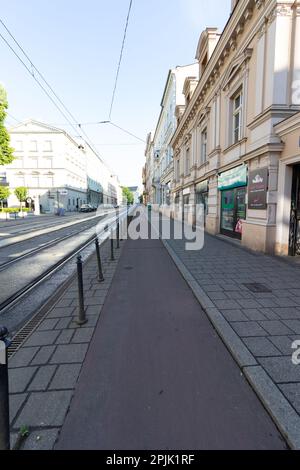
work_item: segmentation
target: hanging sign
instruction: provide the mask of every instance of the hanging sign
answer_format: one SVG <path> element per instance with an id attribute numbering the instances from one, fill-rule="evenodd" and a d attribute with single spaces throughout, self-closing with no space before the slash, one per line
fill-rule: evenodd
<path id="1" fill-rule="evenodd" d="M 249 175 L 248 200 L 248 208 L 250 209 L 263 210 L 267 209 L 267 200 L 268 178 L 268 168 L 264 168 L 249 172 L 251 173 Z"/>

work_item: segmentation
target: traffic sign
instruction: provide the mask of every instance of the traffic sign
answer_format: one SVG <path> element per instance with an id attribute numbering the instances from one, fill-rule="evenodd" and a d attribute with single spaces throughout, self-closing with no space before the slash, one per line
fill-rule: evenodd
<path id="1" fill-rule="evenodd" d="M 62 195 L 67 196 L 68 194 L 68 190 L 59 190 L 59 194 Z"/>

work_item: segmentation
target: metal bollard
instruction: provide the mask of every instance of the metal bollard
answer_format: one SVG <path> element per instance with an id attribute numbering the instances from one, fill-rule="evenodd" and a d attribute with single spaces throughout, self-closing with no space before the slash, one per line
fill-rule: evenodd
<path id="1" fill-rule="evenodd" d="M 117 249 L 121 248 L 120 247 L 120 225 L 119 220 L 118 218 L 117 225 Z"/>
<path id="2" fill-rule="evenodd" d="M 98 237 L 95 241 L 96 250 L 98 266 L 98 281 L 100 282 L 104 282 L 105 279 L 104 278 L 103 274 L 101 258 L 99 242 Z"/>
<path id="3" fill-rule="evenodd" d="M 83 278 L 83 272 L 82 265 L 83 267 L 82 259 L 81 255 L 78 255 L 77 260 L 77 265 L 78 285 L 78 291 L 79 307 L 79 311 L 77 323 L 78 325 L 82 325 L 86 323 L 87 323 L 86 317 L 85 314 L 84 299 Z"/>
<path id="4" fill-rule="evenodd" d="M 115 261 L 114 252 L 114 245 L 113 234 L 113 230 L 111 230 L 111 261 Z"/>
<path id="5" fill-rule="evenodd" d="M 8 339 L 8 330 L 4 327 L 0 327 L 0 450 L 10 450 L 10 431 L 9 408 L 9 398 L 8 375 L 8 362 L 7 349 L 11 342 Z"/>

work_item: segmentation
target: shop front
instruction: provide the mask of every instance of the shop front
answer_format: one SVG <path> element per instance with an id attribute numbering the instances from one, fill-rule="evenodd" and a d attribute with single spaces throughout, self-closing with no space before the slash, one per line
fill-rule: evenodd
<path id="1" fill-rule="evenodd" d="M 246 218 L 246 204 L 247 182 L 247 165 L 242 165 L 222 173 L 218 177 L 218 188 L 221 193 L 221 207 L 220 228 L 220 232 L 225 235 L 233 238 L 242 239 L 242 232 L 243 222 Z"/>
<path id="2" fill-rule="evenodd" d="M 293 166 L 292 194 L 291 201 L 290 231 L 289 244 L 289 256 L 300 256 L 300 164 L 298 164 Z"/>

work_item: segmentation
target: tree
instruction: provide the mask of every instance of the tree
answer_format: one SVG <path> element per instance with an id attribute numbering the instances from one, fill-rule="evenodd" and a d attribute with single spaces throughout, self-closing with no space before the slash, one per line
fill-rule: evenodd
<path id="1" fill-rule="evenodd" d="M 22 213 L 22 202 L 25 202 L 28 196 L 28 189 L 25 187 L 17 187 L 14 192 L 16 196 L 20 203 L 20 210 Z"/>
<path id="2" fill-rule="evenodd" d="M 3 209 L 3 202 L 8 199 L 9 195 L 10 195 L 10 191 L 8 187 L 6 186 L 0 186 L 0 196 L 1 206 Z"/>
<path id="3" fill-rule="evenodd" d="M 124 187 L 122 188 L 123 194 L 123 198 L 126 199 L 128 204 L 133 204 L 134 202 L 134 196 L 132 192 L 130 191 L 128 187 Z"/>
<path id="4" fill-rule="evenodd" d="M 7 95 L 5 90 L 0 83 L 0 165 L 6 165 L 11 163 L 14 159 L 13 150 L 10 146 L 10 137 L 4 124 L 6 116 L 6 111 L 8 107 Z"/>

